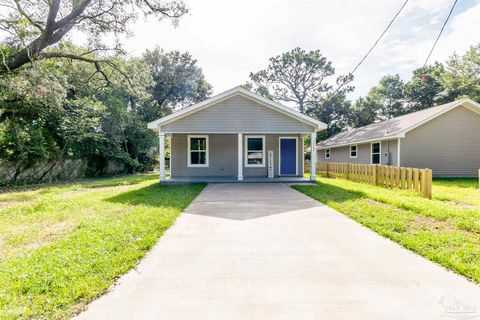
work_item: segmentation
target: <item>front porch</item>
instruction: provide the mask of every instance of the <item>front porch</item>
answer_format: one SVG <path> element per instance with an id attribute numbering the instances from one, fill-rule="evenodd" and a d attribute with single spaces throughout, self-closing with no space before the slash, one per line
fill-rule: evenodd
<path id="1" fill-rule="evenodd" d="M 303 177 L 276 177 L 272 178 L 264 177 L 244 177 L 243 180 L 238 180 L 238 177 L 234 176 L 220 177 L 222 176 L 207 176 L 203 177 L 168 177 L 162 181 L 162 184 L 171 184 L 194 183 L 258 183 L 314 183 L 310 179 Z"/>
<path id="2" fill-rule="evenodd" d="M 314 144 L 316 133 L 280 133 L 276 132 L 268 133 L 230 133 L 222 134 L 205 132 L 198 134 L 159 132 L 160 158 L 160 182 L 165 183 L 181 183 L 198 182 L 221 183 L 229 182 L 264 183 L 301 183 L 309 181 L 304 176 L 304 139 L 307 135 L 312 142 L 309 150 L 315 150 Z M 167 175 L 165 156 L 167 143 L 170 147 L 169 175 Z M 310 180 L 315 180 L 315 170 L 310 171 Z M 311 155 L 311 161 L 315 163 L 316 154 L 314 151 Z"/>

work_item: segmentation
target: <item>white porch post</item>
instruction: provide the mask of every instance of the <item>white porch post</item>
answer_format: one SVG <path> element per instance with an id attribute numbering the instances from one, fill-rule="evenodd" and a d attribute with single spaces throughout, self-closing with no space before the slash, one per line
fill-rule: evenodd
<path id="1" fill-rule="evenodd" d="M 316 179 L 316 160 L 317 156 L 316 145 L 316 133 L 314 132 L 315 133 L 311 133 L 311 139 L 310 154 L 311 166 L 310 179 L 311 181 L 315 181 Z"/>
<path id="2" fill-rule="evenodd" d="M 242 181 L 243 179 L 243 135 L 244 134 L 240 133 L 238 135 L 238 175 L 237 177 L 238 181 Z"/>
<path id="3" fill-rule="evenodd" d="M 165 181 L 166 177 L 165 172 L 165 133 L 161 132 L 159 132 L 159 157 L 160 171 L 160 175 L 159 180 L 161 181 Z"/>

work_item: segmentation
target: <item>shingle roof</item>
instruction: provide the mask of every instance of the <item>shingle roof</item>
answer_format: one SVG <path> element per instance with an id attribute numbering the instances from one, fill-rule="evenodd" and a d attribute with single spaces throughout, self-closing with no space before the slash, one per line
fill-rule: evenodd
<path id="1" fill-rule="evenodd" d="M 324 148 L 376 140 L 380 140 L 388 138 L 395 138 L 400 136 L 410 129 L 418 125 L 428 121 L 445 112 L 452 108 L 468 103 L 478 106 L 474 101 L 467 99 L 463 99 L 455 101 L 401 116 L 384 121 L 372 124 L 362 127 L 343 132 L 324 140 L 317 144 L 317 148 Z"/>

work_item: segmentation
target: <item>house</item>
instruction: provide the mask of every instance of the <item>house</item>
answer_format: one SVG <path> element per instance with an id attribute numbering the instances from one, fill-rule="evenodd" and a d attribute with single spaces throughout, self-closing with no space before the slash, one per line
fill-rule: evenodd
<path id="1" fill-rule="evenodd" d="M 311 149 L 315 151 L 315 142 L 316 132 L 326 128 L 326 124 L 298 112 L 291 108 L 267 99 L 239 86 L 150 123 L 147 127 L 159 133 L 160 155 L 160 181 L 166 181 L 165 156 L 166 136 L 169 140 L 170 150 L 170 174 L 169 181 L 284 181 L 295 178 L 303 180 L 304 172 L 304 137 L 309 135 L 312 140 Z M 313 153 L 311 162 L 315 164 L 315 153 Z M 315 179 L 314 169 L 311 173 L 311 179 Z"/>
<path id="2" fill-rule="evenodd" d="M 431 168 L 434 176 L 457 177 L 477 176 L 480 165 L 480 104 L 467 98 L 405 115 L 341 133 L 320 142 L 317 146 L 318 161 L 377 164 L 423 168 Z"/>

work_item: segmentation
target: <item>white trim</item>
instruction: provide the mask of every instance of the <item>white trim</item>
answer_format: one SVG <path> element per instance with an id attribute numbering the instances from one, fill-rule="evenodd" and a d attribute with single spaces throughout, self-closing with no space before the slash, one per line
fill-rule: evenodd
<path id="1" fill-rule="evenodd" d="M 474 101 L 470 99 L 460 99 L 449 107 L 437 113 L 426 119 L 415 124 L 408 128 L 403 130 L 402 133 L 404 134 L 436 118 L 457 107 L 462 106 L 467 107 L 465 108 L 471 109 L 471 108 L 480 110 L 480 104 L 479 104 Z"/>
<path id="2" fill-rule="evenodd" d="M 305 175 L 305 167 L 304 169 L 305 163 L 305 153 L 304 142 L 304 138 L 302 135 L 301 140 L 302 144 L 301 142 L 302 158 L 302 177 L 306 176 Z"/>
<path id="3" fill-rule="evenodd" d="M 172 166 L 173 160 L 173 152 L 172 143 L 173 135 L 169 135 L 170 145 L 170 158 L 169 169 L 170 173 L 169 177 L 171 178 L 173 174 Z"/>
<path id="4" fill-rule="evenodd" d="M 401 167 L 401 139 L 397 139 L 397 166 Z"/>
<path id="5" fill-rule="evenodd" d="M 262 105 L 283 113 L 300 121 L 308 124 L 319 130 L 324 130 L 327 126 L 326 124 L 303 114 L 291 108 L 265 98 L 241 87 L 238 86 L 213 97 L 164 117 L 148 123 L 148 128 L 157 131 L 159 126 L 179 119 L 193 113 L 201 110 L 236 95 L 241 95 L 262 104 Z"/>
<path id="6" fill-rule="evenodd" d="M 363 144 L 382 141 L 393 140 L 401 138 L 405 138 L 405 134 L 399 134 L 401 135 L 390 136 L 383 138 L 379 138 L 364 140 L 350 142 L 346 143 L 329 145 L 330 146 L 322 146 L 324 147 L 318 146 L 315 148 L 318 150 L 322 150 L 330 148 L 336 148 L 340 147 L 349 146 L 353 144 Z"/>
<path id="7" fill-rule="evenodd" d="M 188 143 L 187 152 L 187 166 L 190 167 L 209 167 L 209 136 L 207 135 L 187 135 L 187 145 Z M 205 149 L 206 155 L 206 163 L 204 164 L 191 164 L 191 138 L 205 138 L 206 140 L 206 151 Z"/>
<path id="8" fill-rule="evenodd" d="M 316 144 L 316 133 L 314 132 L 310 134 L 311 145 L 310 146 L 310 157 L 311 161 L 310 180 L 312 181 L 316 181 L 316 170 L 317 152 L 315 148 Z"/>
<path id="9" fill-rule="evenodd" d="M 165 135 L 163 132 L 159 132 L 158 137 L 159 135 L 159 181 L 161 182 L 166 180 L 165 169 Z"/>
<path id="10" fill-rule="evenodd" d="M 237 163 L 238 168 L 237 171 L 237 179 L 238 181 L 242 181 L 243 179 L 243 160 L 242 162 L 243 154 L 243 135 L 244 134 L 240 133 L 238 135 L 238 144 Z"/>
<path id="11" fill-rule="evenodd" d="M 349 150 L 349 158 L 358 158 L 358 144 L 352 144 L 354 145 L 350 145 Z M 355 154 L 357 155 L 353 156 L 350 154 L 352 154 L 352 150 L 350 149 L 353 147 L 357 148 L 355 150 Z"/>
<path id="12" fill-rule="evenodd" d="M 244 144 L 244 154 L 245 152 L 244 160 L 245 158 L 244 163 L 245 167 L 250 168 L 261 167 L 265 167 L 266 158 L 265 155 L 265 148 L 266 150 L 265 141 L 265 135 L 245 135 Z M 262 164 L 248 164 L 248 138 L 261 138 L 262 140 Z"/>
<path id="13" fill-rule="evenodd" d="M 382 141 L 377 141 L 375 142 L 371 142 L 370 145 L 371 145 L 370 152 L 370 164 L 373 164 L 373 144 L 379 144 L 379 162 L 378 164 L 382 165 Z"/>
<path id="14" fill-rule="evenodd" d="M 298 176 L 298 137 L 279 137 L 279 149 L 278 160 L 279 158 L 278 164 L 278 175 L 281 176 L 291 176 L 293 175 L 286 174 L 282 174 L 281 171 L 281 140 L 284 140 L 291 139 L 295 140 L 296 147 L 295 148 L 295 156 L 296 160 L 295 167 L 295 176 Z"/>
<path id="15" fill-rule="evenodd" d="M 330 160 L 331 158 L 331 150 L 332 152 L 331 148 L 325 148 L 324 151 L 324 157 L 326 160 Z M 328 158 L 327 155 L 327 149 L 328 151 Z"/>

